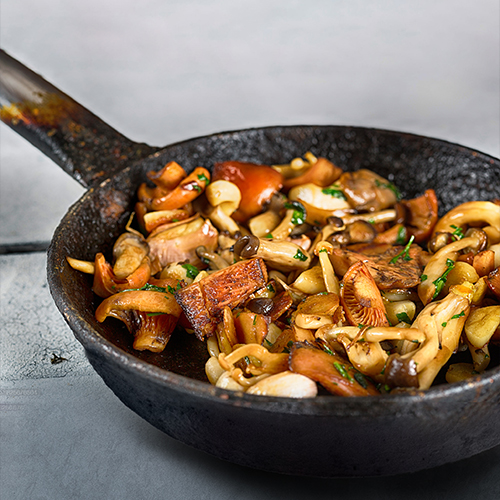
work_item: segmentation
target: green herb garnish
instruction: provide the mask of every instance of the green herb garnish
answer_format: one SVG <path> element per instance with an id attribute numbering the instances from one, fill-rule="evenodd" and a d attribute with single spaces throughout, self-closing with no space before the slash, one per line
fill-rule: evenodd
<path id="1" fill-rule="evenodd" d="M 455 263 L 452 259 L 447 259 L 446 263 L 447 267 L 447 269 L 440 277 L 436 279 L 433 283 L 435 286 L 435 292 L 433 296 L 434 300 L 439 294 L 442 290 L 447 279 L 447 277 L 450 272 L 454 267 Z"/>
<path id="2" fill-rule="evenodd" d="M 293 258 L 301 261 L 305 261 L 307 260 L 307 256 L 299 249 L 297 249 L 297 251 Z"/>
<path id="3" fill-rule="evenodd" d="M 338 362 L 333 362 L 334 366 L 341 375 L 343 377 L 352 382 L 354 381 L 346 369 L 344 365 L 342 365 Z"/>
<path id="4" fill-rule="evenodd" d="M 268 288 L 266 289 L 272 293 L 275 293 L 275 290 L 271 283 L 269 283 L 266 288 Z"/>
<path id="5" fill-rule="evenodd" d="M 460 313 L 452 316 L 451 319 L 457 319 L 461 317 L 465 316 L 465 311 L 463 311 Z"/>
<path id="6" fill-rule="evenodd" d="M 181 267 L 185 269 L 187 277 L 193 279 L 198 275 L 200 271 L 193 265 L 188 263 L 184 264 L 182 264 Z"/>
<path id="7" fill-rule="evenodd" d="M 456 242 L 457 241 L 461 239 L 465 236 L 462 228 L 455 225 L 450 225 L 451 228 L 455 230 L 453 232 L 452 234 Z"/>
<path id="8" fill-rule="evenodd" d="M 422 282 L 427 280 L 428 276 L 424 274 L 422 274 L 420 279 L 421 279 Z"/>
<path id="9" fill-rule="evenodd" d="M 401 226 L 398 231 L 396 242 L 399 245 L 403 245 L 406 243 L 407 239 L 407 231 L 405 226 Z"/>
<path id="10" fill-rule="evenodd" d="M 347 199 L 342 191 L 337 187 L 333 186 L 332 186 L 327 187 L 322 189 L 322 193 L 345 201 Z"/>
<path id="11" fill-rule="evenodd" d="M 291 220 L 292 224 L 297 225 L 305 223 L 306 219 L 306 211 L 303 205 L 296 201 L 295 201 L 285 203 L 285 208 L 289 210 L 293 210 L 293 212 Z"/>
<path id="12" fill-rule="evenodd" d="M 368 384 L 366 379 L 364 375 L 361 373 L 356 371 L 354 374 L 354 377 L 359 384 L 365 389 L 369 388 L 368 387 Z"/>
<path id="13" fill-rule="evenodd" d="M 200 174 L 196 176 L 198 177 L 198 179 L 204 182 L 206 187 L 210 182 L 210 180 L 204 175 L 206 174 Z"/>
<path id="14" fill-rule="evenodd" d="M 392 259 L 390 260 L 390 264 L 394 264 L 401 258 L 405 261 L 409 261 L 413 259 L 408 255 L 408 253 L 412 244 L 414 240 L 415 239 L 413 234 L 410 238 L 410 239 L 404 249 Z"/>
<path id="15" fill-rule="evenodd" d="M 400 192 L 396 186 L 392 183 L 390 182 L 384 183 L 376 179 L 374 184 L 378 187 L 380 187 L 391 190 L 395 194 L 397 201 L 401 201 L 402 196 Z"/>
<path id="16" fill-rule="evenodd" d="M 408 324 L 411 324 L 411 320 L 405 311 L 400 313 L 397 313 L 396 316 L 398 320 L 404 322 Z"/>
<path id="17" fill-rule="evenodd" d="M 268 234 L 264 236 L 264 238 L 271 239 L 273 238 L 273 235 L 270 233 L 268 233 Z"/>

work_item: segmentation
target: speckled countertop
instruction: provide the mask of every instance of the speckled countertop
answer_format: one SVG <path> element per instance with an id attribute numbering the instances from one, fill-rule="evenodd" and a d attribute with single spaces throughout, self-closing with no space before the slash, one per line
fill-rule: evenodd
<path id="1" fill-rule="evenodd" d="M 60 0 L 1 1 L 1 46 L 133 140 L 160 146 L 186 138 L 224 130 L 278 124 L 347 124 L 401 130 L 446 139 L 500 157 L 500 6 L 497 0 L 454 0 L 410 2 L 360 0 L 215 2 L 156 0 L 142 2 L 85 0 L 71 3 Z M 0 376 L 0 473 L 2 499 L 148 499 L 361 498 L 492 499 L 500 496 L 500 446 L 464 461 L 430 470 L 388 478 L 332 479 L 289 477 L 254 471 L 215 459 L 171 439 L 135 415 L 116 398 L 90 367 L 79 345 L 52 302 L 45 277 L 45 249 L 60 218 L 85 190 L 34 148 L 1 123 L 0 243 L 1 301 Z"/>

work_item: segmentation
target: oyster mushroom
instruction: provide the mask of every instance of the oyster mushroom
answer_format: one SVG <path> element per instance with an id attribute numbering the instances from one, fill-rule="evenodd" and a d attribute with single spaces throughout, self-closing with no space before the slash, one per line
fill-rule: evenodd
<path id="1" fill-rule="evenodd" d="M 399 194 L 394 185 L 387 180 L 370 170 L 366 169 L 361 169 L 355 172 L 347 172 L 343 173 L 339 180 L 342 190 L 351 206 L 357 210 L 374 212 L 385 209 L 394 205 L 398 200 Z"/>
<path id="2" fill-rule="evenodd" d="M 358 261 L 350 267 L 344 276 L 342 283 L 343 285 L 340 290 L 340 298 L 345 311 L 346 316 L 351 325 L 389 326 L 387 318 L 384 303 L 380 291 L 377 286 L 367 267 L 362 261 Z"/>
<path id="3" fill-rule="evenodd" d="M 161 265 L 163 267 L 172 262 L 182 262 L 189 261 L 190 264 L 201 267 L 202 263 L 196 252 L 197 247 L 203 246 L 209 251 L 214 251 L 217 246 L 218 240 L 218 233 L 208 218 L 205 220 L 198 216 L 193 217 L 195 218 L 172 225 L 161 226 L 147 238 L 150 249 L 150 254 L 158 258 Z"/>

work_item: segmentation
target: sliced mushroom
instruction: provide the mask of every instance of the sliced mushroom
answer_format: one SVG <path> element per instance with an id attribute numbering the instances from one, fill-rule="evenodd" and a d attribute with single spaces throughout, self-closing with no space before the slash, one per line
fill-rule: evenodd
<path id="1" fill-rule="evenodd" d="M 343 311 L 339 301 L 339 296 L 334 293 L 328 293 L 325 295 L 313 295 L 306 298 L 307 299 L 298 305 L 296 312 L 292 315 L 292 319 L 298 327 L 308 329 L 317 329 L 328 324 L 337 324 L 344 319 Z"/>
<path id="2" fill-rule="evenodd" d="M 431 234 L 438 220 L 438 201 L 434 189 L 428 189 L 422 196 L 406 201 L 401 202 L 406 210 L 406 219 L 405 224 L 408 230 L 409 236 L 414 236 L 415 243 L 420 243 L 427 240 Z"/>
<path id="3" fill-rule="evenodd" d="M 302 174 L 296 177 L 285 179 L 283 184 L 286 191 L 294 187 L 309 183 L 311 183 L 324 188 L 335 182 L 342 174 L 343 170 L 325 158 L 321 157 Z"/>

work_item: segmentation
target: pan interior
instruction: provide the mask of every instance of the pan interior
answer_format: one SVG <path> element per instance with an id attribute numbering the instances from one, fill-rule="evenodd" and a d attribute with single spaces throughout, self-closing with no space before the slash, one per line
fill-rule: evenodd
<path id="1" fill-rule="evenodd" d="M 176 331 L 162 354 L 133 351 L 132 339 L 121 322 L 109 318 L 102 325 L 95 320 L 94 313 L 100 299 L 91 292 L 91 278 L 72 269 L 67 265 L 66 256 L 92 261 L 97 252 L 103 252 L 109 260 L 113 241 L 121 234 L 134 207 L 136 189 L 146 178 L 145 173 L 150 170 L 159 170 L 166 162 L 175 160 L 189 172 L 198 165 L 210 169 L 218 161 L 237 160 L 268 164 L 285 163 L 309 151 L 318 156 L 324 156 L 345 170 L 371 169 L 394 183 L 406 199 L 420 195 L 428 188 L 435 188 L 440 204 L 440 214 L 465 201 L 494 199 L 500 197 L 500 161 L 464 147 L 434 139 L 402 133 L 353 127 L 300 126 L 296 127 L 275 127 L 223 133 L 191 140 L 169 146 L 145 160 L 126 169 L 87 193 L 69 211 L 55 232 L 48 259 L 48 273 L 51 290 L 58 306 L 80 341 L 84 343 L 97 333 L 127 353 L 159 367 L 194 379 L 205 380 L 204 364 L 208 356 L 205 345 L 183 331 Z"/>

